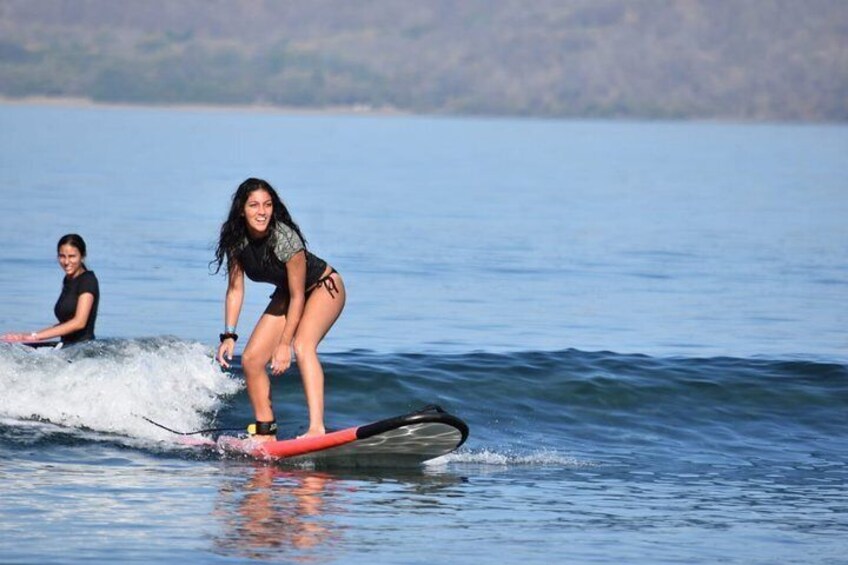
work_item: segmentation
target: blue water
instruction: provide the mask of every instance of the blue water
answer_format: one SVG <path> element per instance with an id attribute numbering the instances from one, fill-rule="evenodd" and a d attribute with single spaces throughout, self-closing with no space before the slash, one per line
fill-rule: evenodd
<path id="1" fill-rule="evenodd" d="M 480 563 L 629 562 L 833 563 L 842 560 L 848 547 L 848 336 L 848 129 L 844 126 L 434 119 L 421 117 L 327 116 L 221 111 L 0 105 L 0 301 L 0 332 L 48 326 L 62 276 L 53 256 L 57 237 L 73 230 L 85 236 L 102 291 L 96 343 L 56 352 L 0 344 L 0 561 L 7 563 L 108 561 L 241 563 L 268 562 Z M 342 427 L 388 417 L 435 402 L 469 422 L 471 437 L 458 452 L 416 469 L 315 469 L 253 462 L 188 448 L 141 416 L 187 431 L 208 427 L 242 427 L 250 413 L 240 370 L 220 372 L 209 358 L 222 324 L 224 278 L 208 273 L 215 236 L 236 184 L 254 174 L 277 185 L 314 250 L 344 274 L 349 295 L 346 311 L 323 345 L 329 426 Z M 295 371 L 274 381 L 274 402 L 284 434 L 299 433 L 307 420 L 298 375 Z M 238 332 L 247 336 L 272 289 L 250 284 Z"/>

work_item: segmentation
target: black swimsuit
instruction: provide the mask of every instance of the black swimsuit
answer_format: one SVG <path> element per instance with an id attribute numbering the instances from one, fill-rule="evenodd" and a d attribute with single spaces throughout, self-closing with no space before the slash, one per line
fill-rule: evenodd
<path id="1" fill-rule="evenodd" d="M 79 295 L 86 293 L 91 293 L 95 299 L 85 327 L 62 337 L 61 341 L 67 345 L 96 338 L 94 332 L 99 302 L 99 286 L 98 281 L 93 271 L 86 271 L 74 278 L 70 279 L 66 276 L 63 280 L 63 288 L 54 308 L 54 314 L 61 324 L 68 321 L 75 317 Z"/>

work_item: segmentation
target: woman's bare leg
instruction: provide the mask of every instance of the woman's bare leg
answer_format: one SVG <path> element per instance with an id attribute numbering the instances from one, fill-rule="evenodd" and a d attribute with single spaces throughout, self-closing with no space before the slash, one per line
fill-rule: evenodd
<path id="1" fill-rule="evenodd" d="M 297 364 L 301 373 L 309 414 L 309 429 L 303 436 L 323 435 L 325 431 L 324 422 L 324 373 L 317 355 L 317 347 L 342 312 L 347 297 L 342 277 L 337 273 L 331 275 L 336 288 L 332 294 L 322 285 L 314 289 L 308 299 L 294 338 L 294 346 Z"/>
<path id="2" fill-rule="evenodd" d="M 254 410 L 256 421 L 269 422 L 275 420 L 271 400 L 271 390 L 270 381 L 266 368 L 276 346 L 280 341 L 286 320 L 285 316 L 276 316 L 266 313 L 261 316 L 242 354 L 242 364 L 244 372 L 248 395 Z"/>

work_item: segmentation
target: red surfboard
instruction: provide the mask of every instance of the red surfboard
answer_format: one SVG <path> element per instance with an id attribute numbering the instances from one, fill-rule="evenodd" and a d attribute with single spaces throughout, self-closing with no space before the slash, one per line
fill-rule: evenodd
<path id="1" fill-rule="evenodd" d="M 307 461 L 315 464 L 365 466 L 398 466 L 415 465 L 454 451 L 464 443 L 470 431 L 464 421 L 446 412 L 438 406 L 430 405 L 418 411 L 360 426 L 347 428 L 317 437 L 300 438 L 261 442 L 248 438 L 220 436 L 215 444 L 225 451 L 243 454 L 257 459 L 282 460 L 289 462 Z"/>

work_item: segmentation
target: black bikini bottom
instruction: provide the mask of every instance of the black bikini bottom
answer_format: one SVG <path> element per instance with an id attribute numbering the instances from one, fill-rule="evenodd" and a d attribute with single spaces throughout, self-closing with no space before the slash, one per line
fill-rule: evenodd
<path id="1" fill-rule="evenodd" d="M 332 298 L 336 298 L 334 294 L 338 294 L 339 292 L 338 288 L 334 280 L 331 278 L 333 274 L 339 273 L 335 269 L 331 267 L 330 273 L 318 279 L 313 286 L 306 290 L 305 296 L 307 297 L 316 289 L 320 286 L 323 286 L 328 292 Z"/>
<path id="2" fill-rule="evenodd" d="M 278 288 L 270 297 L 271 301 L 264 311 L 265 314 L 269 314 L 275 316 L 281 316 L 286 315 L 290 298 L 288 292 Z M 318 279 L 305 293 L 306 298 L 320 286 L 324 287 L 333 299 L 339 293 L 339 289 L 331 276 L 338 273 L 332 266 L 330 273 Z"/>

